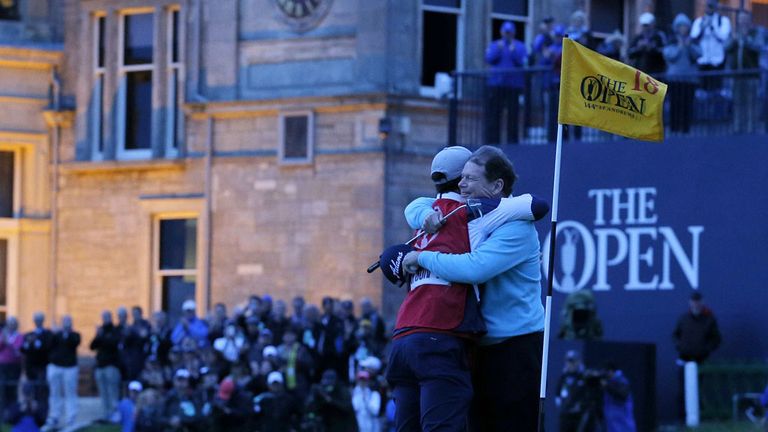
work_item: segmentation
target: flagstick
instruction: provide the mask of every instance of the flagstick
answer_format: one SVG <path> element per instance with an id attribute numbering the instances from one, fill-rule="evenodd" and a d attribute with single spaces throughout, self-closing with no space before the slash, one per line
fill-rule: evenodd
<path id="1" fill-rule="evenodd" d="M 543 427 L 544 407 L 546 396 L 547 372 L 550 330 L 551 312 L 552 293 L 554 274 L 556 244 L 558 204 L 559 192 L 560 174 L 562 139 L 563 125 L 558 123 L 555 159 L 551 221 L 550 244 L 549 250 L 547 284 L 547 293 L 545 305 L 545 320 L 541 375 L 539 412 L 538 421 L 538 432 L 542 431 Z"/>

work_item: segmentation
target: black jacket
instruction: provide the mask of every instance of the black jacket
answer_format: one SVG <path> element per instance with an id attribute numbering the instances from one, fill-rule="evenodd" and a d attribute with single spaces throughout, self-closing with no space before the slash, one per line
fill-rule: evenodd
<path id="1" fill-rule="evenodd" d="M 79 333 L 72 331 L 69 332 L 65 335 L 63 331 L 54 332 L 52 339 L 52 345 L 49 357 L 50 363 L 62 367 L 72 367 L 77 365 L 77 348 L 81 341 L 81 337 Z"/>
<path id="2" fill-rule="evenodd" d="M 709 309 L 704 308 L 700 314 L 696 316 L 689 312 L 687 312 L 680 317 L 673 333 L 673 337 L 677 351 L 681 360 L 688 361 L 703 362 L 709 355 L 709 354 L 719 347 L 721 341 L 721 337 L 715 316 Z"/>
<path id="3" fill-rule="evenodd" d="M 97 352 L 96 357 L 96 364 L 97 368 L 101 368 L 109 366 L 114 366 L 119 368 L 121 363 L 118 347 L 121 339 L 121 335 L 119 329 L 111 323 L 100 327 L 96 335 L 90 345 L 90 349 Z"/>

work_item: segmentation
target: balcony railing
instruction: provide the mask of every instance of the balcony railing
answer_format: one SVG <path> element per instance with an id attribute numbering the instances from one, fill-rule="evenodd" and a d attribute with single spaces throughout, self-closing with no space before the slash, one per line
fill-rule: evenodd
<path id="1" fill-rule="evenodd" d="M 529 68 L 508 71 L 458 72 L 453 74 L 452 89 L 449 95 L 449 144 L 475 147 L 485 144 L 542 144 L 554 142 L 556 136 L 558 95 L 559 91 L 555 73 L 550 69 Z M 664 108 L 664 123 L 667 136 L 733 135 L 738 134 L 765 134 L 768 127 L 768 69 L 702 72 L 687 76 L 658 74 L 653 76 L 669 85 Z M 598 141 L 623 139 L 617 136 L 586 127 L 567 127 L 563 140 Z M 490 80 L 497 82 L 515 82 L 524 86 L 518 90 L 493 87 Z"/>

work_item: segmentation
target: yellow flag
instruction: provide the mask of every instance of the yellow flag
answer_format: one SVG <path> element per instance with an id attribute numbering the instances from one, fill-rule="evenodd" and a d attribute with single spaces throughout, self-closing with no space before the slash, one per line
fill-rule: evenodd
<path id="1" fill-rule="evenodd" d="M 659 142 L 664 139 L 663 112 L 664 99 L 667 91 L 667 85 L 632 67 L 592 51 L 572 40 L 564 38 L 562 58 L 558 123 L 591 127 L 627 137 Z"/>

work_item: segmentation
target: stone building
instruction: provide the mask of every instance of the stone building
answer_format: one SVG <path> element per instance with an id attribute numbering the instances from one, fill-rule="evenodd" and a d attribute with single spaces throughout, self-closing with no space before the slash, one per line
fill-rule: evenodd
<path id="1" fill-rule="evenodd" d="M 431 156 L 447 142 L 446 72 L 483 68 L 482 53 L 504 19 L 517 22 L 519 37 L 531 42 L 537 21 L 550 14 L 563 22 L 578 7 L 607 18 L 598 21 L 606 33 L 617 27 L 632 33 L 636 14 L 653 7 L 653 2 L 582 0 L 520 1 L 400 0 L 14 0 L 0 5 L 0 168 L 0 313 L 18 315 L 26 328 L 35 309 L 45 311 L 54 319 L 70 312 L 88 340 L 101 310 L 127 304 L 175 312 L 184 299 L 195 298 L 201 315 L 216 301 L 234 306 L 255 293 L 288 300 L 298 294 L 317 304 L 324 295 L 346 298 L 373 297 L 391 319 L 404 293 L 363 271 L 385 246 L 409 237 L 400 211 L 412 197 L 432 192 L 426 173 Z M 700 1 L 676 1 L 691 12 Z"/>

